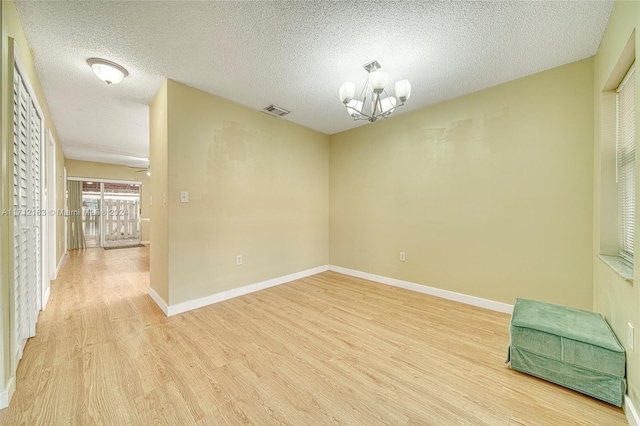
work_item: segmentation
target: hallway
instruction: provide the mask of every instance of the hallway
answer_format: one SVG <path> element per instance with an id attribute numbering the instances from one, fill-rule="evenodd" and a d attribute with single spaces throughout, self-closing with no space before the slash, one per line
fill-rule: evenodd
<path id="1" fill-rule="evenodd" d="M 28 341 L 17 374 L 18 385 L 9 408 L 0 412 L 0 424 L 128 424 L 130 413 L 126 409 L 128 404 L 122 399 L 141 392 L 141 383 L 133 369 L 151 354 L 149 350 L 154 337 L 151 326 L 162 326 L 168 320 L 147 295 L 148 281 L 149 247 L 135 249 L 70 251 L 68 259 L 56 280 L 52 282 L 52 293 L 46 310 L 40 313 L 36 336 Z M 126 387 L 130 392 L 119 392 Z"/>

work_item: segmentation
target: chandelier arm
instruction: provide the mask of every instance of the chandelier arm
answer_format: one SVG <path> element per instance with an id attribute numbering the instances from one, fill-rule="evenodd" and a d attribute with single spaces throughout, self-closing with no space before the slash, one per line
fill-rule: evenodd
<path id="1" fill-rule="evenodd" d="M 379 93 L 374 93 L 374 96 L 376 96 L 375 103 L 374 101 L 372 115 L 373 118 L 377 118 L 381 116 L 384 116 L 385 112 L 383 110 L 381 101 L 382 101 L 381 92 Z M 384 93 L 386 94 L 386 90 Z"/>
<path id="2" fill-rule="evenodd" d="M 346 109 L 348 110 L 357 111 L 358 113 L 361 117 L 358 118 L 354 117 L 354 121 L 358 120 L 365 119 L 369 120 L 373 118 L 373 116 L 367 114 L 352 107 L 345 104 Z"/>
<path id="3" fill-rule="evenodd" d="M 380 95 L 374 92 L 372 95 L 373 99 L 372 100 L 372 117 L 376 117 L 376 113 L 378 110 L 378 106 L 380 98 Z"/>
<path id="4" fill-rule="evenodd" d="M 367 95 L 370 83 L 369 77 L 367 77 L 367 79 L 360 94 L 359 101 L 361 98 L 362 102 L 362 109 L 364 109 L 364 107 L 366 104 Z"/>

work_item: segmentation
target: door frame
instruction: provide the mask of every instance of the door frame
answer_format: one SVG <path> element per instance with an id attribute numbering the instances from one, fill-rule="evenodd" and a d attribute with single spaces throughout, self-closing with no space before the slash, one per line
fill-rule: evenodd
<path id="1" fill-rule="evenodd" d="M 46 161 L 46 193 L 47 199 L 46 234 L 46 246 L 43 241 L 47 254 L 45 256 L 47 267 L 42 269 L 46 271 L 46 276 L 43 282 L 43 298 L 42 309 L 45 309 L 50 293 L 50 280 L 57 279 L 57 219 L 58 215 L 57 206 L 57 174 L 56 170 L 57 152 L 57 144 L 53 136 L 51 129 L 47 133 L 48 139 Z"/>
<path id="2" fill-rule="evenodd" d="M 66 213 L 69 211 L 68 202 L 67 176 L 67 171 L 66 166 L 63 169 L 63 185 L 64 209 L 65 213 L 64 218 L 64 255 L 66 256 L 68 252 L 68 217 Z M 57 275 L 58 265 L 57 264 L 56 269 L 56 273 Z"/>
<path id="3" fill-rule="evenodd" d="M 137 185 L 140 189 L 139 194 L 138 194 L 140 206 L 142 205 L 142 182 L 134 180 L 111 179 L 70 176 L 66 177 L 65 181 L 87 181 L 100 183 L 100 208 L 102 209 L 104 205 L 104 183 L 133 184 Z M 105 226 L 104 222 L 105 216 L 100 215 L 100 248 L 106 247 L 104 233 Z M 141 216 L 138 212 L 138 221 L 139 237 L 138 242 L 142 241 L 142 233 Z"/>

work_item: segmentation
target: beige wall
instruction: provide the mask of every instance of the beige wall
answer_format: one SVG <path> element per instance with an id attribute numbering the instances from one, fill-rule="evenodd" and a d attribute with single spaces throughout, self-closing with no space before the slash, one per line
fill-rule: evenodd
<path id="1" fill-rule="evenodd" d="M 640 405 L 640 361 L 638 341 L 640 337 L 636 329 L 636 347 L 633 351 L 627 344 L 627 323 L 633 324 L 636 328 L 640 326 L 640 267 L 634 270 L 634 283 L 628 283 L 599 259 L 597 254 L 611 252 L 611 233 L 617 231 L 615 212 L 615 207 L 617 198 L 615 180 L 612 176 L 615 172 L 615 139 L 606 136 L 611 132 L 607 125 L 606 108 L 607 94 L 602 92 L 616 87 L 633 57 L 637 58 L 639 53 L 637 41 L 633 46 L 640 22 L 640 3 L 617 1 L 614 6 L 605 34 L 594 62 L 594 133 L 595 137 L 594 186 L 594 264 L 593 309 L 603 314 L 627 351 L 627 372 L 628 394 L 637 409 Z M 640 125 L 640 108 L 636 107 L 636 144 L 639 139 Z M 630 59 L 623 51 L 631 38 Z M 636 71 L 636 87 L 640 87 L 640 73 Z M 640 90 L 636 90 L 636 105 L 640 105 Z M 640 174 L 636 172 L 636 188 L 640 187 Z M 634 264 L 640 264 L 640 257 L 636 251 Z M 639 216 L 636 216 L 636 229 L 640 229 Z M 638 210 L 638 197 L 636 197 L 636 212 Z M 638 236 L 636 232 L 636 247 L 638 247 Z"/>
<path id="2" fill-rule="evenodd" d="M 326 135 L 239 105 L 170 80 L 167 89 L 168 103 L 168 174 L 167 189 L 168 215 L 169 305 L 175 304 L 328 264 L 329 139 Z M 180 191 L 189 191 L 189 203 L 180 203 Z M 236 266 L 236 255 L 243 255 L 243 265 Z M 151 264 L 156 261 L 152 252 Z"/>
<path id="3" fill-rule="evenodd" d="M 150 241 L 150 230 L 151 208 L 149 195 L 151 194 L 149 178 L 144 171 L 138 168 L 132 168 L 127 166 L 111 164 L 72 160 L 67 159 L 65 163 L 68 177 L 75 177 L 99 179 L 115 180 L 136 181 L 141 182 L 141 241 Z"/>
<path id="4" fill-rule="evenodd" d="M 12 161 L 13 139 L 13 63 L 14 41 L 35 93 L 36 97 L 44 115 L 44 123 L 46 138 L 43 142 L 48 141 L 49 130 L 57 141 L 56 176 L 57 204 L 58 209 L 64 208 L 64 189 L 63 180 L 64 156 L 34 64 L 14 3 L 10 1 L 2 1 L 1 6 L 1 28 L 2 36 L 1 47 L 2 67 L 0 71 L 1 77 L 1 98 L 0 113 L 2 122 L 1 145 L 0 201 L 2 209 L 13 209 L 13 165 Z M 10 354 L 16 350 L 11 347 L 11 334 L 13 318 L 13 306 L 10 302 L 13 298 L 12 286 L 13 278 L 13 248 L 12 244 L 13 222 L 8 216 L 0 216 L 1 263 L 0 264 L 2 312 L 3 371 L 5 383 L 0 383 L 0 392 L 16 373 L 11 369 Z M 56 240 L 58 262 L 62 259 L 64 252 L 64 226 L 63 217 L 59 216 L 57 222 L 57 233 Z M 48 142 L 46 156 L 50 155 Z"/>
<path id="5" fill-rule="evenodd" d="M 518 296 L 590 309 L 592 305 L 592 245 L 593 59 L 587 59 L 389 119 L 331 136 L 330 264 L 511 304 Z M 406 262 L 399 262 L 399 251 L 406 251 Z"/>
<path id="6" fill-rule="evenodd" d="M 151 185 L 151 195 L 154 201 L 151 207 L 152 215 L 154 219 L 151 223 L 150 272 L 150 288 L 154 291 L 168 304 L 169 300 L 169 262 L 168 239 L 168 208 L 164 200 L 167 189 L 167 182 L 168 178 L 167 167 L 168 134 L 167 127 L 167 90 L 168 82 L 164 82 L 150 107 L 150 145 L 149 149 L 150 159 L 153 169 L 150 181 Z"/>

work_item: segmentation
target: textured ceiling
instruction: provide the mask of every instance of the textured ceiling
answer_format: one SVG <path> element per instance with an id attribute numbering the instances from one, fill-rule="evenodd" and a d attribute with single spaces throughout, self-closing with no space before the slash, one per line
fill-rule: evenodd
<path id="1" fill-rule="evenodd" d="M 434 2 L 430 1 L 374 2 L 293 2 L 271 1 L 241 2 L 16 2 L 66 157 L 70 158 L 141 166 L 148 155 L 148 106 L 166 77 L 259 110 L 272 103 L 293 111 L 286 119 L 331 135 L 366 123 L 352 121 L 337 98 L 341 82 L 351 80 L 361 87 L 367 76 L 361 65 L 376 58 L 390 74 L 390 83 L 407 77 L 412 84 L 412 98 L 395 115 L 594 55 L 602 37 L 614 1 L 538 1 Z M 100 57 L 117 62 L 129 70 L 129 76 L 119 85 L 108 86 L 96 78 L 86 62 L 88 57 Z"/>

